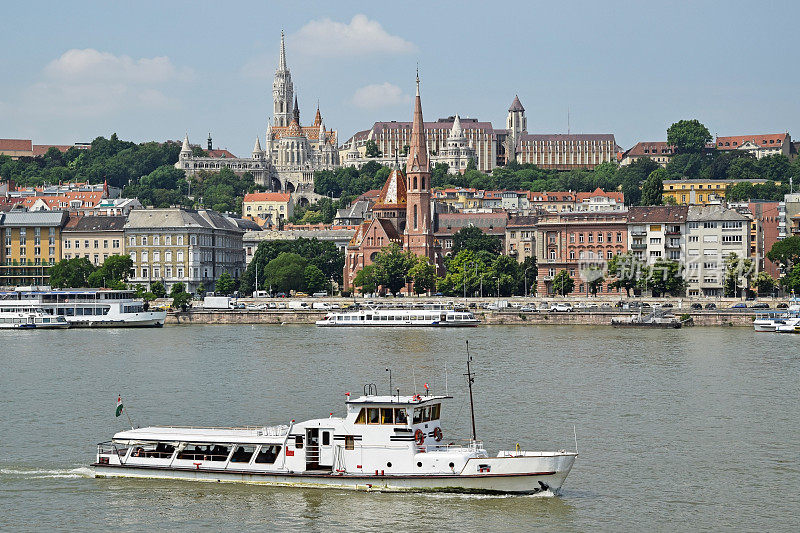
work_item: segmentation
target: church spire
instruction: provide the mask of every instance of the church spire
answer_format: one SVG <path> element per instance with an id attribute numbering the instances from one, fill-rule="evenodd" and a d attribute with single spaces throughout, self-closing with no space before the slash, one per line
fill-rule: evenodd
<path id="1" fill-rule="evenodd" d="M 191 149 L 189 143 L 188 136 L 188 132 L 187 132 L 183 141 L 181 152 L 191 152 Z"/>
<path id="2" fill-rule="evenodd" d="M 280 56 L 279 63 L 279 70 L 286 70 L 285 46 L 284 37 L 284 32 L 282 29 L 281 34 Z"/>
<path id="3" fill-rule="evenodd" d="M 300 114 L 298 105 L 297 96 L 295 95 L 294 101 L 293 116 L 293 120 L 300 124 Z"/>
<path id="4" fill-rule="evenodd" d="M 406 170 L 407 174 L 413 172 L 427 172 L 429 168 L 429 160 L 423 118 L 419 88 L 419 76 L 417 68 L 416 89 L 415 104 L 413 118 L 411 137 Z"/>

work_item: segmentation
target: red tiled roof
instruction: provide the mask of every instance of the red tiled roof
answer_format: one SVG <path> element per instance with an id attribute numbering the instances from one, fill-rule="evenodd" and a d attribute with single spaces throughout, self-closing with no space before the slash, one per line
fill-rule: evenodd
<path id="1" fill-rule="evenodd" d="M 580 192 L 576 193 L 577 201 L 581 202 L 598 196 L 602 196 L 613 199 L 620 203 L 624 202 L 624 195 L 622 192 L 614 191 L 605 192 L 602 188 L 597 188 L 591 192 Z"/>
<path id="2" fill-rule="evenodd" d="M 782 133 L 778 134 L 773 134 L 751 135 L 716 137 L 716 149 L 725 150 L 737 149 L 743 144 L 749 141 L 759 146 L 773 146 L 777 145 L 781 146 L 789 137 L 787 133 Z"/>
<path id="3" fill-rule="evenodd" d="M 205 151 L 209 154 L 209 157 L 214 158 L 235 158 L 237 157 L 226 149 L 213 149 Z"/>
<path id="4" fill-rule="evenodd" d="M 83 192 L 73 191 L 56 196 L 39 196 L 25 197 L 21 203 L 27 208 L 32 207 L 38 200 L 42 200 L 51 209 L 58 209 L 69 208 L 69 205 L 63 207 L 61 203 L 68 204 L 72 201 L 77 200 L 81 200 L 81 208 L 94 207 L 103 200 L 104 192 Z"/>
<path id="5" fill-rule="evenodd" d="M 7 151 L 32 151 L 32 141 L 29 139 L 0 139 L 0 150 Z"/>
<path id="6" fill-rule="evenodd" d="M 72 145 L 33 145 L 33 153 L 34 157 L 45 155 L 50 148 L 53 147 L 57 148 L 60 152 L 64 153 L 74 146 Z"/>
<path id="7" fill-rule="evenodd" d="M 380 195 L 373 209 L 380 209 L 381 207 L 392 208 L 401 208 L 406 206 L 407 202 L 407 189 L 405 176 L 401 170 L 394 169 L 390 174 L 381 190 Z"/>
<path id="8" fill-rule="evenodd" d="M 289 202 L 291 197 L 289 193 L 267 192 L 261 192 L 259 193 L 252 193 L 246 194 L 243 201 L 245 202 Z"/>
<path id="9" fill-rule="evenodd" d="M 687 220 L 688 206 L 631 206 L 628 211 L 628 223 L 641 223 L 660 222 L 664 223 L 675 222 L 684 222 Z"/>
<path id="10" fill-rule="evenodd" d="M 663 156 L 670 156 L 674 154 L 674 145 L 670 145 L 666 142 L 662 141 L 657 141 L 653 142 L 639 142 L 622 155 L 625 156 L 632 156 L 637 157 L 658 155 Z"/>
<path id="11" fill-rule="evenodd" d="M 531 191 L 527 193 L 530 202 L 571 202 L 575 201 L 575 193 L 568 191 L 560 191 L 562 192 L 554 191 Z M 541 200 L 537 198 L 542 198 Z"/>

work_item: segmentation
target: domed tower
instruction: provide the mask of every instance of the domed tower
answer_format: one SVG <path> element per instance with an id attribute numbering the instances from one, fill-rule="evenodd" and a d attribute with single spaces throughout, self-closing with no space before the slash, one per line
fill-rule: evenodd
<path id="1" fill-rule="evenodd" d="M 291 108 L 293 96 L 293 85 L 290 72 L 286 64 L 284 34 L 282 30 L 281 35 L 280 56 L 279 65 L 274 77 L 273 88 L 273 102 L 274 106 L 273 113 L 275 126 L 285 127 L 290 125 L 292 118 L 292 112 Z"/>

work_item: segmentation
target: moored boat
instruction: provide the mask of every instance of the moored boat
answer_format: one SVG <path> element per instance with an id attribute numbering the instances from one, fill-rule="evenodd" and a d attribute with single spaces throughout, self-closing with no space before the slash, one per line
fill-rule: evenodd
<path id="1" fill-rule="evenodd" d="M 316 326 L 325 327 L 473 327 L 479 325 L 481 321 L 476 318 L 472 312 L 454 309 L 450 307 L 435 305 L 430 305 L 423 308 L 403 309 L 384 309 L 376 308 L 360 309 L 353 311 L 330 312 L 322 319 L 315 322 Z"/>
<path id="2" fill-rule="evenodd" d="M 63 329 L 71 326 L 62 316 L 52 316 L 40 309 L 32 308 L 3 307 L 0 301 L 0 329 Z"/>

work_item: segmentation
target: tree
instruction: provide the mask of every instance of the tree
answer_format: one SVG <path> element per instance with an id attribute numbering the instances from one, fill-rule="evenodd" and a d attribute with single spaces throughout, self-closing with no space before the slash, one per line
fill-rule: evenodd
<path id="1" fill-rule="evenodd" d="M 596 296 L 599 289 L 604 281 L 603 270 L 595 265 L 584 270 L 583 274 L 587 283 L 589 291 L 593 296 Z"/>
<path id="2" fill-rule="evenodd" d="M 265 280 L 265 284 L 269 284 L 274 290 L 279 290 L 287 293 L 293 290 L 300 290 L 304 287 L 305 277 L 305 270 L 308 264 L 307 260 L 299 254 L 287 252 L 283 252 L 269 262 L 264 269 L 263 274 Z"/>
<path id="3" fill-rule="evenodd" d="M 197 296 L 201 298 L 205 296 L 206 290 L 204 283 L 200 282 L 195 292 Z"/>
<path id="4" fill-rule="evenodd" d="M 416 260 L 409 270 L 408 275 L 411 279 L 413 283 L 413 291 L 418 295 L 425 293 L 434 291 L 436 284 L 436 270 L 427 257 L 416 257 Z"/>
<path id="5" fill-rule="evenodd" d="M 786 292 L 790 292 L 796 295 L 800 294 L 800 264 L 796 264 L 781 280 L 781 285 Z"/>
<path id="6" fill-rule="evenodd" d="M 319 268 L 312 264 L 309 264 L 304 271 L 304 283 L 307 293 L 313 293 L 326 291 L 329 283 L 324 274 Z"/>
<path id="7" fill-rule="evenodd" d="M 353 280 L 353 285 L 360 288 L 362 295 L 375 293 L 377 289 L 377 284 L 375 276 L 375 265 L 368 265 L 358 271 L 358 272 Z"/>
<path id="8" fill-rule="evenodd" d="M 151 292 L 158 298 L 162 298 L 166 297 L 166 289 L 163 283 L 159 280 L 152 283 L 151 286 Z"/>
<path id="9" fill-rule="evenodd" d="M 76 258 L 61 260 L 50 268 L 50 283 L 53 287 L 64 288 L 77 288 L 89 286 L 88 280 L 95 269 L 91 262 L 86 257 L 76 257 Z"/>
<path id="10" fill-rule="evenodd" d="M 383 248 L 377 255 L 374 260 L 376 281 L 381 286 L 393 294 L 397 294 L 405 284 L 409 277 L 409 272 L 416 259 L 414 255 L 408 251 L 403 252 L 398 244 L 393 243 L 388 246 Z"/>
<path id="11" fill-rule="evenodd" d="M 726 297 L 738 297 L 741 290 L 749 286 L 749 281 L 752 277 L 752 268 L 753 264 L 752 260 L 745 258 L 741 258 L 735 253 L 731 253 L 724 259 L 725 271 L 723 285 L 723 292 Z"/>
<path id="12" fill-rule="evenodd" d="M 607 264 L 607 271 L 609 276 L 614 278 L 609 286 L 618 290 L 625 289 L 627 296 L 630 296 L 630 291 L 638 286 L 642 273 L 643 263 L 637 256 L 632 253 L 622 253 L 614 256 Z"/>
<path id="13" fill-rule="evenodd" d="M 639 205 L 642 193 L 640 187 L 642 182 L 646 180 L 653 172 L 659 168 L 659 165 L 649 158 L 639 158 L 629 165 L 620 168 L 617 174 L 625 200 L 626 204 L 631 205 Z"/>
<path id="14" fill-rule="evenodd" d="M 124 288 L 124 284 L 127 280 L 133 266 L 133 262 L 129 255 L 112 255 L 106 259 L 102 265 L 88 277 L 87 282 L 90 287 L 120 288 Z"/>
<path id="15" fill-rule="evenodd" d="M 453 241 L 452 252 L 454 255 L 465 249 L 475 252 L 481 251 L 485 251 L 495 255 L 500 253 L 502 248 L 502 243 L 499 238 L 485 234 L 480 228 L 473 226 L 467 226 L 456 232 L 453 236 Z"/>
<path id="16" fill-rule="evenodd" d="M 701 153 L 704 149 L 707 143 L 711 141 L 712 137 L 708 129 L 696 119 L 690 120 L 681 120 L 671 125 L 667 131 L 667 140 L 668 144 L 674 145 L 678 153 Z"/>
<path id="17" fill-rule="evenodd" d="M 770 250 L 766 255 L 768 259 L 774 263 L 781 264 L 784 268 L 789 269 L 800 260 L 800 236 L 793 236 L 774 243 Z"/>
<path id="18" fill-rule="evenodd" d="M 235 288 L 236 282 L 227 272 L 223 272 L 220 276 L 216 282 L 215 287 L 215 293 L 219 295 L 225 296 L 229 296 L 234 292 Z"/>
<path id="19" fill-rule="evenodd" d="M 489 263 L 493 260 L 493 256 L 485 252 L 478 253 L 468 249 L 464 249 L 446 259 L 446 276 L 438 281 L 438 286 L 440 291 L 449 296 L 471 295 L 479 292 L 481 277 L 488 281 L 489 277 Z"/>
<path id="20" fill-rule="evenodd" d="M 663 179 L 666 174 L 666 170 L 662 168 L 658 168 L 649 174 L 642 187 L 640 205 L 651 206 L 662 205 Z"/>
<path id="21" fill-rule="evenodd" d="M 368 140 L 365 146 L 365 155 L 370 158 L 374 158 L 381 157 L 382 154 L 374 140 Z"/>
<path id="22" fill-rule="evenodd" d="M 644 289 L 650 289 L 654 296 L 660 296 L 668 293 L 673 297 L 683 295 L 686 283 L 681 274 L 681 265 L 676 261 L 658 259 L 652 266 L 642 268 L 643 275 L 639 280 L 639 286 Z"/>
<path id="23" fill-rule="evenodd" d="M 171 287 L 170 296 L 173 300 L 172 303 L 172 307 L 176 309 L 180 308 L 185 311 L 188 307 L 191 300 L 191 295 L 186 292 L 184 284 L 181 282 L 177 282 Z"/>
<path id="24" fill-rule="evenodd" d="M 767 272 L 761 271 L 756 277 L 754 281 L 755 285 L 757 288 L 758 294 L 763 295 L 767 295 L 772 294 L 775 288 L 776 284 L 775 279 L 770 276 Z"/>
<path id="25" fill-rule="evenodd" d="M 575 283 L 571 276 L 569 274 L 567 270 L 561 270 L 554 278 L 552 282 L 553 293 L 555 294 L 564 296 L 573 292 Z"/>

